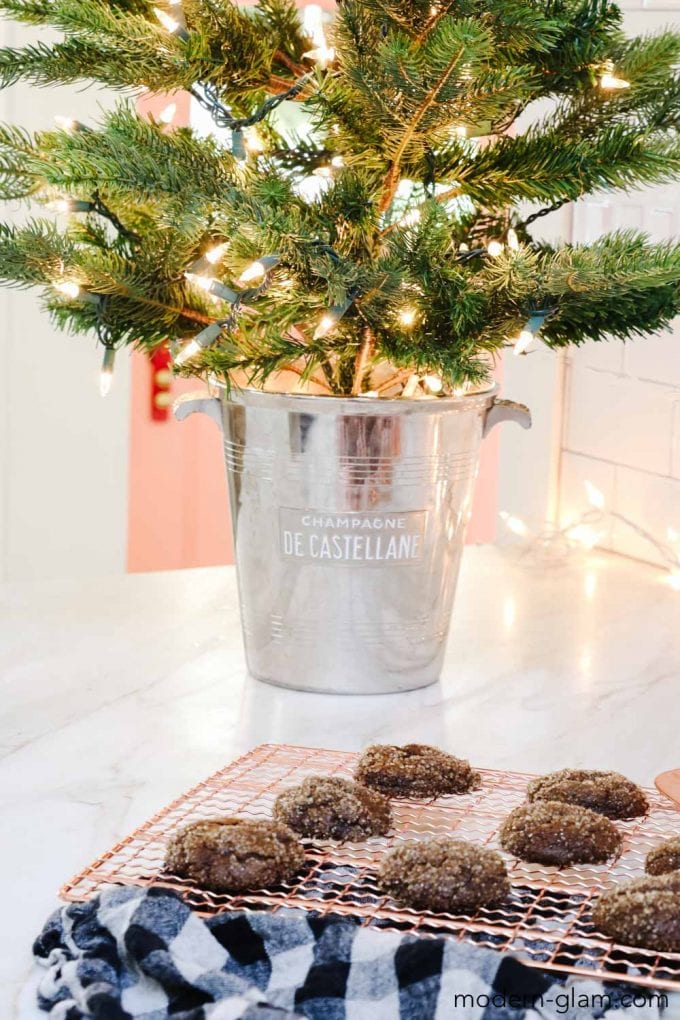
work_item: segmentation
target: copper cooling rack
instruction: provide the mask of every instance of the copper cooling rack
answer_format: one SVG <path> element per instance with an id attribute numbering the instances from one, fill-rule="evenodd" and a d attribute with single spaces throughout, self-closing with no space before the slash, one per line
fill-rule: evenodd
<path id="1" fill-rule="evenodd" d="M 195 819 L 235 815 L 268 818 L 276 795 L 314 773 L 351 777 L 357 754 L 282 745 L 261 745 L 187 792 L 92 863 L 63 887 L 60 894 L 67 900 L 85 900 L 107 884 L 162 885 L 177 891 L 199 912 L 207 916 L 228 909 L 276 909 L 284 906 L 354 917 L 364 924 L 432 936 L 443 935 L 516 954 L 529 965 L 608 980 L 617 979 L 657 988 L 680 990 L 680 954 L 664 954 L 616 944 L 595 929 L 590 918 L 593 901 L 606 887 L 644 874 L 644 859 L 651 848 L 680 831 L 680 814 L 661 794 L 649 789 L 650 811 L 644 818 L 618 824 L 624 836 L 622 853 L 610 865 L 557 868 L 521 862 L 505 854 L 513 889 L 511 898 L 501 906 L 468 915 L 431 914 L 403 908 L 381 892 L 376 882 L 376 864 L 387 848 L 401 841 L 451 834 L 497 848 L 497 828 L 510 810 L 524 800 L 529 774 L 482 770 L 482 788 L 467 796 L 445 797 L 433 802 L 393 801 L 394 823 L 390 837 L 343 844 L 306 841 L 307 868 L 295 884 L 236 896 L 213 894 L 163 871 L 166 838 L 178 827 Z"/>

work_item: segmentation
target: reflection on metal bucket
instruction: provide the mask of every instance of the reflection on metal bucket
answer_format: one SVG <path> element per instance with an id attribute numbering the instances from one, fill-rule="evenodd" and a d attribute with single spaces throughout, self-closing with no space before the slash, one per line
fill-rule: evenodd
<path id="1" fill-rule="evenodd" d="M 216 397 L 183 397 L 175 411 L 180 419 L 197 410 L 209 413 L 223 429 L 245 645 L 249 670 L 258 678 L 287 687 L 331 693 L 388 693 L 426 686 L 439 678 L 483 436 L 499 421 L 510 417 L 528 427 L 529 415 L 523 406 L 496 399 L 495 390 L 458 398 L 416 401 L 298 396 L 243 390 Z"/>

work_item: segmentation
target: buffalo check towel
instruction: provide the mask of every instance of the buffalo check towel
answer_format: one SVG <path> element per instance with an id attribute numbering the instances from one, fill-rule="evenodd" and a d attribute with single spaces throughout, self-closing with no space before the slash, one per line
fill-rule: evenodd
<path id="1" fill-rule="evenodd" d="M 35 958 L 47 969 L 38 989 L 39 1006 L 54 1020 L 252 1020 L 449 1020 L 550 1020 L 606 1016 L 614 1020 L 676 1020 L 680 1015 L 676 996 L 647 999 L 639 988 L 629 1006 L 621 989 L 610 989 L 605 1003 L 602 984 L 592 981 L 562 984 L 557 978 L 526 967 L 508 955 L 448 939 L 425 938 L 361 927 L 351 920 L 322 917 L 303 911 L 285 909 L 275 912 L 227 912 L 208 919 L 199 918 L 177 895 L 163 888 L 111 887 L 89 901 L 63 907 L 50 918 L 34 946 Z"/>

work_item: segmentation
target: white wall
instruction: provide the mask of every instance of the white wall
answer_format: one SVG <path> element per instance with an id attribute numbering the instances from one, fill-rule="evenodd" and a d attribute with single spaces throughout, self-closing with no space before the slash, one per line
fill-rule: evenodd
<path id="1" fill-rule="evenodd" d="M 93 338 L 57 333 L 41 309 L 37 293 L 2 289 L 0 293 L 0 580 L 97 575 L 124 571 L 126 543 L 129 377 L 126 354 L 119 355 L 113 390 L 104 401 L 98 393 L 98 377 L 101 358 Z M 0 93 L 0 119 L 32 128 L 51 128 L 54 115 L 61 113 L 86 121 L 93 118 L 106 97 L 92 89 L 32 89 L 19 85 Z M 8 22 L 0 25 L 0 44 L 19 45 L 34 35 Z M 0 206 L 0 219 L 18 221 L 27 214 L 18 204 L 10 210 Z"/>
<path id="2" fill-rule="evenodd" d="M 504 359 L 504 396 L 525 401 L 533 409 L 534 427 L 529 434 L 506 428 L 501 438 L 500 506 L 539 528 L 544 520 L 557 520 L 564 526 L 589 508 L 584 482 L 587 478 L 602 490 L 610 509 L 619 512 L 664 542 L 668 526 L 680 531 L 680 324 L 670 333 L 628 342 L 591 343 L 562 355 L 538 348 L 526 357 L 516 358 L 510 353 Z M 593 240 L 601 233 L 621 227 L 635 227 L 648 232 L 656 240 L 680 235 L 680 187 L 674 186 L 592 197 L 541 221 L 541 236 L 579 241 Z M 657 30 L 669 24 L 680 27 L 680 0 L 624 0 L 626 30 L 634 35 Z M 602 547 L 651 562 L 662 562 L 653 547 L 620 522 L 600 529 Z"/>
<path id="3" fill-rule="evenodd" d="M 570 353 L 566 381 L 559 500 L 560 521 L 565 525 L 588 507 L 583 480 L 590 479 L 604 494 L 609 508 L 632 520 L 663 542 L 670 527 L 680 530 L 680 319 L 671 332 L 633 341 L 592 344 Z M 657 241 L 680 236 L 680 187 L 673 185 L 623 195 L 594 197 L 575 206 L 572 235 L 575 241 L 592 240 L 603 232 L 622 227 L 640 228 Z M 626 22 L 630 31 L 638 33 L 656 29 L 670 23 L 680 26 L 680 2 L 641 2 L 628 2 Z M 600 542 L 603 547 L 652 562 L 661 562 L 656 549 L 623 523 L 613 521 L 604 529 Z"/>

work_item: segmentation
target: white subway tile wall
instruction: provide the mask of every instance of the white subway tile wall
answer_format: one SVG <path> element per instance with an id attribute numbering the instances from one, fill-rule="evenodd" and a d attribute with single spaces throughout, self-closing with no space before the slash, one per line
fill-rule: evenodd
<path id="1" fill-rule="evenodd" d="M 560 522 L 565 525 L 588 506 L 584 482 L 589 480 L 604 492 L 607 507 L 634 521 L 662 542 L 666 541 L 669 527 L 680 532 L 680 321 L 675 322 L 672 332 L 633 341 L 591 344 L 572 352 L 569 357 L 560 484 Z M 657 241 L 680 235 L 680 190 L 676 187 L 665 187 L 605 200 L 599 197 L 579 203 L 574 210 L 574 241 L 594 240 L 601 232 L 621 228 L 642 229 Z M 598 542 L 601 547 L 655 563 L 663 562 L 655 548 L 620 521 L 603 528 Z M 662 8 L 680 10 L 680 2 Z"/>

